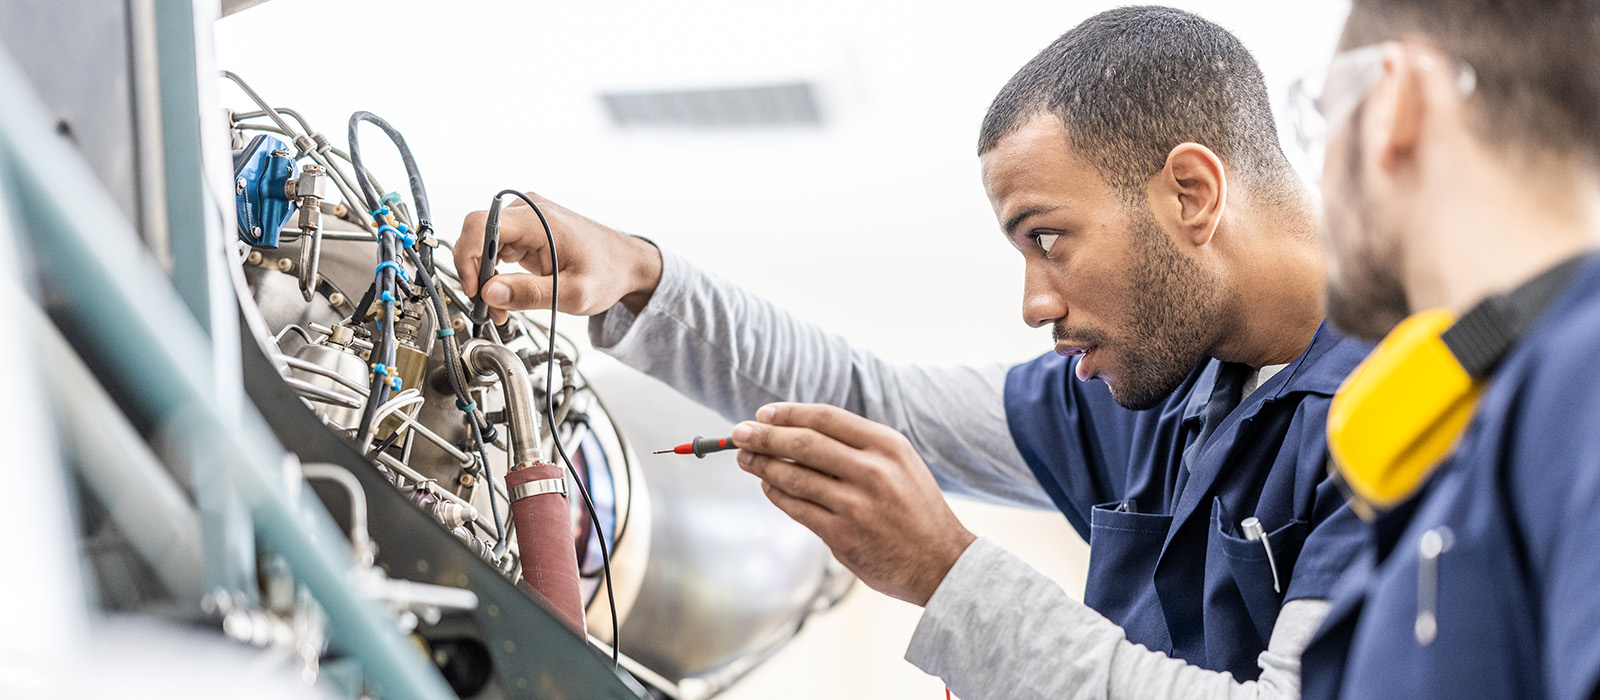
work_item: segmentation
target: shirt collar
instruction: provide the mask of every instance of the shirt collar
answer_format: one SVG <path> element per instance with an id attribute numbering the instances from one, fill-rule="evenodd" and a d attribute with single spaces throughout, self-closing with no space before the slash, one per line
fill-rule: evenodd
<path id="1" fill-rule="evenodd" d="M 1269 399 L 1277 399 L 1292 393 L 1316 393 L 1330 396 L 1337 392 L 1344 380 L 1366 356 L 1374 346 L 1370 342 L 1344 335 L 1324 321 L 1320 326 L 1309 347 L 1291 364 L 1257 390 Z"/>
<path id="2" fill-rule="evenodd" d="M 1296 359 L 1274 375 L 1259 384 L 1251 394 L 1242 398 L 1241 406 L 1253 400 L 1272 401 L 1294 393 L 1315 393 L 1331 396 L 1337 391 L 1344 379 L 1369 352 L 1373 344 L 1340 333 L 1325 321 L 1319 327 L 1311 343 Z M 1209 357 L 1184 404 L 1183 420 L 1199 420 L 1203 415 L 1223 363 Z"/>

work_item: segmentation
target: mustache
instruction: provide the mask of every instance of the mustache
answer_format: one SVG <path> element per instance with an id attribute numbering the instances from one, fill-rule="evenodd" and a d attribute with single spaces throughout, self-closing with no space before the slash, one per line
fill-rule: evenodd
<path id="1" fill-rule="evenodd" d="M 1076 345 L 1085 345 L 1104 346 L 1111 344 L 1111 337 L 1102 330 L 1087 328 L 1073 328 L 1068 326 L 1063 322 L 1058 322 L 1052 326 L 1052 340 L 1056 343 L 1069 342 Z"/>

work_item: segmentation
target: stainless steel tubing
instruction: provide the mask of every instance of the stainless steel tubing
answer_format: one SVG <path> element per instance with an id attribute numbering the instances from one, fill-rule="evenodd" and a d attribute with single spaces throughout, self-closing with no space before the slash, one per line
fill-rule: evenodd
<path id="1" fill-rule="evenodd" d="M 307 361 L 297 357 L 288 355 L 279 355 L 277 359 L 288 365 L 289 367 L 328 378 L 350 389 L 363 399 L 368 395 L 369 388 L 361 383 L 353 380 L 331 369 L 315 363 Z"/>
<path id="2" fill-rule="evenodd" d="M 306 399 L 345 408 L 359 409 L 364 405 L 364 401 L 359 397 L 343 394 L 337 391 L 314 385 L 294 377 L 284 377 L 284 381 L 292 387 Z"/>
<path id="3" fill-rule="evenodd" d="M 349 537 L 359 565 L 372 566 L 375 557 L 368 528 L 367 503 L 364 491 L 359 482 L 350 472 L 339 466 L 328 464 L 306 464 L 301 467 L 304 478 L 330 480 L 342 486 L 349 494 L 351 506 L 350 529 Z"/>
<path id="4" fill-rule="evenodd" d="M 511 437 L 511 455 L 513 468 L 531 464 L 539 460 L 540 455 L 539 424 L 538 413 L 533 404 L 528 375 L 520 357 L 509 348 L 479 340 L 468 341 L 462 350 L 468 369 L 480 375 L 494 374 L 498 377 L 505 397 L 505 409 Z"/>

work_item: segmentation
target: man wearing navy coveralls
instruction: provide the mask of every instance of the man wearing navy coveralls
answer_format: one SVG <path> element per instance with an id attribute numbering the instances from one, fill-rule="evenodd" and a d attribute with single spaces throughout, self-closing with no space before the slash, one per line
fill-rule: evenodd
<path id="1" fill-rule="evenodd" d="M 1600 3 L 1557 1 L 1356 0 L 1313 116 L 1324 121 L 1307 132 L 1330 134 L 1323 178 L 1334 263 L 1329 314 L 1346 329 L 1376 338 L 1409 314 L 1441 308 L 1458 319 L 1441 335 L 1455 361 L 1484 387 L 1457 443 L 1422 477 L 1408 482 L 1416 495 L 1375 510 L 1370 547 L 1336 589 L 1327 626 L 1305 653 L 1306 698 L 1591 698 L 1600 693 L 1600 386 L 1593 361 L 1600 341 L 1600 154 Z M 1390 410 L 1419 410 L 1416 401 L 1397 401 Z"/>
<path id="2" fill-rule="evenodd" d="M 1231 33 L 1196 16 L 1168 8 L 1136 7 L 1103 12 L 1068 32 L 1020 70 L 992 103 L 978 143 L 985 185 L 1006 239 L 1025 258 L 1024 320 L 1055 330 L 1056 352 L 1014 367 L 936 368 L 886 363 L 641 239 L 620 234 L 553 203 L 542 204 L 560 242 L 562 311 L 590 316 L 593 344 L 735 420 L 739 459 L 778 507 L 814 531 L 868 586 L 926 608 L 906 657 L 966 698 L 1298 697 L 1300 650 L 1324 616 L 1329 586 L 1355 552 L 1362 529 L 1325 473 L 1324 421 L 1331 394 L 1371 346 L 1322 326 L 1324 273 L 1313 202 L 1280 151 L 1265 85 L 1253 58 Z M 966 531 L 946 505 L 939 491 L 1062 512 L 1091 546 L 1089 579 L 1083 604 L 999 547 Z M 529 272 L 497 275 L 482 294 L 494 308 L 532 308 L 548 303 L 547 253 L 538 220 L 523 206 L 502 213 L 502 261 L 520 261 Z M 485 214 L 469 215 L 455 251 L 471 293 Z"/>

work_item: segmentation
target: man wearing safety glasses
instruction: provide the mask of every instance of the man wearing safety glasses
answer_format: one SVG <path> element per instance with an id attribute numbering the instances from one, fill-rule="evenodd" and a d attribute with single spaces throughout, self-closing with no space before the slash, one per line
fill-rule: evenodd
<path id="1" fill-rule="evenodd" d="M 1438 0 L 1356 0 L 1323 87 L 1300 90 L 1302 137 L 1314 150 L 1325 140 L 1326 241 L 1332 254 L 1329 317 L 1350 333 L 1386 338 L 1341 389 L 1329 414 L 1329 448 L 1356 510 L 1372 522 L 1369 550 L 1337 588 L 1326 624 L 1304 656 L 1305 698 L 1590 698 L 1600 691 L 1600 395 L 1593 357 L 1600 340 L 1600 171 L 1600 5 L 1590 2 L 1445 2 Z"/>

